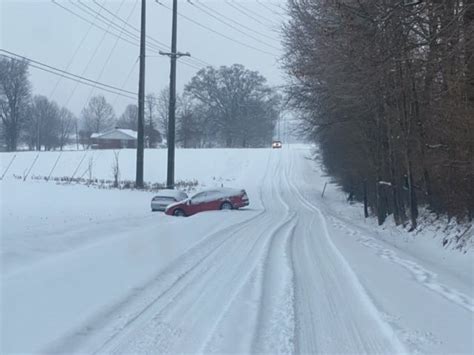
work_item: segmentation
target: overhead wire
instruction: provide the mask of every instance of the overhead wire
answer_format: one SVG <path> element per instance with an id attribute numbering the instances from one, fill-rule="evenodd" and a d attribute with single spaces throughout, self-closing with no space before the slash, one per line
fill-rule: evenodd
<path id="1" fill-rule="evenodd" d="M 208 10 L 213 12 L 225 19 L 232 22 L 237 25 L 247 30 L 255 33 L 261 36 L 271 40 L 279 43 L 279 41 L 273 37 L 261 32 L 254 29 L 250 27 L 245 25 L 238 21 L 230 17 L 225 15 L 218 11 L 205 4 L 205 3 L 200 1 L 199 4 L 202 6 L 206 7 Z M 192 1 L 188 0 L 189 4 L 190 3 Z"/>
<path id="2" fill-rule="evenodd" d="M 139 38 L 140 30 L 137 28 L 129 24 L 128 19 L 124 20 L 116 14 L 108 11 L 112 16 L 120 21 L 125 25 L 135 30 L 139 34 L 135 34 L 125 29 L 123 25 L 121 27 L 111 20 L 104 16 L 101 16 L 104 20 L 116 27 L 127 34 L 130 38 L 137 40 L 137 44 L 139 42 Z M 155 43 L 146 42 L 146 45 L 150 50 L 158 53 L 165 48 L 170 48 L 167 45 L 149 36 L 145 36 L 150 39 Z M 195 69 L 200 69 L 203 65 L 203 64 L 199 63 L 195 64 L 184 60 L 183 64 L 188 64 Z M 96 10 L 78 0 L 78 3 L 85 7 L 93 15 L 97 13 Z M 95 2 L 101 9 L 107 9 L 96 2 Z M 205 66 L 211 65 L 207 63 L 200 60 L 199 61 L 203 62 Z M 193 60 L 190 57 L 189 60 Z M 198 60 L 196 57 L 196 62 Z"/>
<path id="3" fill-rule="evenodd" d="M 146 35 L 146 39 L 147 38 L 151 41 L 155 42 L 157 44 L 162 46 L 168 50 L 170 49 L 170 46 L 167 44 L 158 40 L 150 35 Z M 124 21 L 121 17 L 117 16 L 109 11 L 109 10 L 97 2 L 97 0 L 93 0 L 95 4 L 114 17 L 118 20 L 122 22 L 124 22 Z M 193 60 L 199 62 L 202 64 L 207 66 L 210 65 L 209 63 L 194 56 L 188 59 Z M 131 28 L 135 31 L 139 33 L 140 33 L 140 29 L 134 26 L 129 23 L 126 23 L 127 26 Z"/>
<path id="4" fill-rule="evenodd" d="M 110 27 L 114 27 L 116 29 L 117 25 L 111 21 L 106 22 L 102 20 L 101 22 L 106 24 L 113 23 L 107 29 L 93 22 L 86 18 L 82 15 L 59 3 L 55 0 L 51 0 L 54 4 L 62 8 L 73 15 L 77 17 L 90 24 L 92 24 L 106 33 L 111 35 L 115 37 L 120 37 L 118 34 L 110 30 Z M 126 42 L 136 47 L 140 47 L 137 40 L 138 36 L 135 35 L 128 31 L 124 31 L 127 35 L 128 38 L 121 37 L 121 40 Z M 158 53 L 161 49 L 155 45 L 150 43 L 146 43 L 147 47 L 153 52 Z M 187 62 L 182 63 L 197 70 L 201 69 L 204 66 L 198 66 L 194 64 Z M 128 39 L 131 38 L 136 41 Z M 83 12 L 86 10 L 82 10 Z"/>
<path id="5" fill-rule="evenodd" d="M 136 68 L 139 61 L 139 57 L 137 57 L 136 62 L 135 60 L 132 66 L 132 67 L 127 75 L 124 80 L 121 86 L 122 89 L 127 85 L 129 80 L 135 69 Z M 119 95 L 116 95 L 112 104 L 114 107 L 118 99 Z"/>
<path id="6" fill-rule="evenodd" d="M 93 26 L 91 23 L 88 29 L 77 46 L 72 56 L 65 67 L 64 70 L 69 70 L 71 65 L 78 53 L 83 44 L 91 31 L 93 27 Z M 60 83 L 63 78 L 59 77 L 57 81 L 50 94 L 50 97 L 52 97 L 57 89 Z M 94 20 L 94 23 L 97 18 L 97 16 Z"/>
<path id="7" fill-rule="evenodd" d="M 120 36 L 122 33 L 121 31 L 119 37 L 116 38 L 114 45 L 109 52 L 109 54 L 104 63 L 102 67 L 97 80 L 100 80 L 105 70 L 105 69 L 109 63 L 116 48 L 121 38 Z M 135 2 L 129 14 L 128 13 L 127 22 L 133 14 L 138 4 L 138 0 L 135 0 Z M 94 88 L 92 88 L 87 100 L 86 103 L 89 102 L 89 101 L 93 94 L 94 90 Z M 122 30 L 124 27 L 123 25 Z"/>
<path id="8" fill-rule="evenodd" d="M 209 16 L 222 23 L 228 27 L 264 45 L 268 47 L 274 49 L 279 50 L 281 49 L 268 43 L 252 35 L 225 21 L 221 18 L 211 13 L 211 11 L 219 14 L 219 16 L 224 17 L 216 11 L 206 5 L 202 3 L 196 3 L 189 1 L 187 2 L 192 5 L 202 12 L 203 12 Z M 227 18 L 228 21 L 234 21 L 234 20 Z M 250 31 L 260 34 L 254 30 Z M 199 7 L 201 6 L 205 7 L 205 8 Z M 269 38 L 273 40 L 275 38 Z M 210 10 L 206 10 L 206 8 Z"/>
<path id="9" fill-rule="evenodd" d="M 225 3 L 232 7 L 239 12 L 243 14 L 256 22 L 264 26 L 268 27 L 272 30 L 273 30 L 272 26 L 276 26 L 276 24 L 264 18 L 266 22 L 266 23 L 261 20 L 251 12 L 240 4 L 232 2 L 229 0 L 225 0 Z"/>
<path id="10" fill-rule="evenodd" d="M 224 34 L 215 30 L 210 27 L 203 24 L 179 12 L 178 11 L 178 16 L 182 17 L 188 21 L 193 23 L 198 26 L 207 30 L 219 36 L 236 43 L 240 45 L 254 50 L 270 56 L 275 57 L 277 56 L 277 54 L 264 50 L 246 43 Z M 171 11 L 173 10 L 171 8 L 156 0 L 155 1 L 156 4 L 166 8 Z"/>
<path id="11" fill-rule="evenodd" d="M 280 17 L 283 17 L 283 14 L 273 9 L 272 8 L 261 1 L 260 0 L 256 0 L 256 3 L 260 5 L 262 7 L 266 9 L 272 13 Z M 275 6 L 277 6 L 276 4 Z"/>
<path id="12" fill-rule="evenodd" d="M 121 26 L 112 21 L 103 15 L 100 14 L 100 11 L 95 10 L 86 4 L 79 0 L 75 1 L 73 0 L 69 0 L 70 3 L 76 7 L 81 11 L 87 14 L 87 16 L 95 16 L 99 15 L 101 23 L 108 25 L 108 29 L 112 28 L 120 33 L 115 37 L 121 37 L 121 38 L 125 35 L 130 39 L 134 41 L 136 40 L 137 36 L 129 31 L 124 29 L 123 26 Z M 119 12 L 124 3 L 122 1 L 117 12 Z"/>
<path id="13" fill-rule="evenodd" d="M 107 34 L 111 34 L 110 29 L 110 25 L 109 23 L 106 29 L 105 29 L 100 41 L 97 44 L 95 48 L 86 65 L 82 71 L 81 75 L 85 75 L 85 74 L 88 70 L 94 59 L 105 40 L 107 36 Z M 77 90 L 78 86 L 78 84 L 76 84 L 67 99 L 65 105 L 67 106 Z M 126 1 L 122 0 L 117 10 L 118 13 Z M 119 38 L 119 37 L 114 34 L 115 36 L 113 37 Z M 55 1 L 53 0 L 53 4 Z"/>
<path id="14" fill-rule="evenodd" d="M 27 61 L 30 66 L 43 71 L 48 72 L 55 75 L 89 86 L 98 85 L 99 89 L 106 91 L 126 97 L 136 99 L 137 93 L 131 91 L 125 90 L 115 86 L 101 82 L 79 75 L 57 68 L 53 66 L 15 53 L 4 49 L 0 49 L 0 54 L 1 56 L 13 59 L 21 59 Z"/>
<path id="15" fill-rule="evenodd" d="M 74 11 L 67 7 L 59 3 L 55 0 L 51 0 L 52 3 L 62 8 L 68 12 L 88 23 L 115 37 L 119 36 L 115 33 L 110 31 L 110 30 L 103 27 L 93 22 L 92 22 L 83 16 Z M 132 42 L 131 41 L 124 38 L 121 39 L 133 45 L 136 45 L 136 43 Z"/>
<path id="16" fill-rule="evenodd" d="M 123 20 L 123 19 L 110 11 L 104 6 L 100 4 L 97 0 L 93 0 L 94 3 L 106 12 L 108 13 L 118 20 L 122 22 L 125 22 L 128 27 L 132 29 L 138 33 L 140 33 L 140 29 Z M 149 40 L 154 42 L 158 45 L 159 45 L 163 46 L 166 50 L 170 50 L 170 46 L 167 44 L 158 40 L 150 35 L 146 35 L 146 36 Z M 208 66 L 212 65 L 211 64 L 197 57 L 193 56 L 194 57 L 186 58 L 186 60 L 189 60 L 199 62 L 200 65 Z"/>

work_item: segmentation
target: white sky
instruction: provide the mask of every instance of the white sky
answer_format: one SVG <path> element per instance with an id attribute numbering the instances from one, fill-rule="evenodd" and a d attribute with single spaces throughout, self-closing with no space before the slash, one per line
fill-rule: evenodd
<path id="1" fill-rule="evenodd" d="M 112 85 L 136 92 L 138 85 L 138 47 L 116 38 L 78 18 L 49 0 L 0 0 L 1 32 L 1 48 L 80 75 Z M 205 5 L 220 13 L 257 32 L 251 32 L 222 17 L 225 22 L 249 34 L 245 35 L 219 22 L 184 0 L 179 0 L 178 12 L 224 35 L 274 54 L 268 55 L 223 38 L 178 16 L 178 50 L 191 53 L 193 57 L 198 58 L 214 66 L 241 63 L 249 69 L 258 71 L 267 78 L 270 85 L 283 85 L 283 74 L 278 61 L 282 54 L 278 28 L 284 20 L 284 0 L 218 0 L 192 0 L 206 10 Z M 57 85 L 59 77 L 30 67 L 30 76 L 34 94 L 42 94 L 71 109 L 75 114 L 79 114 L 91 94 L 103 93 L 109 102 L 113 104 L 117 115 L 121 114 L 126 105 L 135 101 L 79 84 L 74 92 L 76 83 L 64 78 Z M 169 45 L 171 36 L 171 11 L 151 0 L 147 0 L 147 34 L 157 40 Z M 158 92 L 169 83 L 169 59 L 147 50 L 146 92 Z M 140 24 L 140 0 L 95 0 L 125 20 L 129 16 L 129 23 L 138 28 Z M 179 63 L 177 79 L 179 92 L 198 70 Z M 57 0 L 57 2 L 103 27 L 109 26 L 81 11 L 77 0 Z M 91 0 L 82 0 L 82 3 L 110 18 L 114 18 Z M 160 0 L 165 6 L 172 7 L 172 0 Z M 116 24 L 122 28 L 122 23 L 115 19 Z M 229 2 L 238 7 L 240 11 L 231 6 Z M 131 28 L 124 27 L 134 33 Z M 250 36 L 257 37 L 260 42 Z M 110 60 L 105 64 L 110 55 Z"/>

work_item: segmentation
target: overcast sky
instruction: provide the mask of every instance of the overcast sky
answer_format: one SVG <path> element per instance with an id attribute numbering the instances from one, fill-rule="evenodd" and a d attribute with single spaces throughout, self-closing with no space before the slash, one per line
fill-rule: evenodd
<path id="1" fill-rule="evenodd" d="M 138 39 L 133 39 L 128 35 L 136 33 L 131 27 L 124 27 L 127 31 L 120 30 L 125 25 L 97 4 L 138 28 L 140 24 L 140 14 L 141 0 L 81 0 L 82 6 L 75 0 L 55 0 L 61 5 L 82 16 L 89 21 L 119 35 L 114 36 L 73 15 L 50 0 L 23 1 L 19 0 L 1 0 L 1 48 L 95 80 L 136 92 L 138 85 L 138 46 Z M 179 92 L 199 69 L 183 64 L 186 62 L 194 66 L 203 67 L 203 62 L 215 66 L 241 63 L 249 69 L 258 71 L 267 78 L 270 85 L 282 85 L 284 76 L 278 63 L 282 53 L 279 30 L 284 18 L 284 0 L 218 0 L 193 0 L 193 5 L 184 0 L 179 0 L 178 10 L 182 15 L 231 39 L 227 39 L 182 17 L 178 17 L 178 51 L 191 53 L 193 58 L 180 60 L 177 77 Z M 167 50 L 160 42 L 169 46 L 171 35 L 171 11 L 164 6 L 172 7 L 172 0 L 160 0 L 164 7 L 152 0 L 147 0 L 147 34 L 157 41 L 149 41 L 155 48 L 147 50 L 146 92 L 158 92 L 169 84 L 169 58 L 157 55 L 158 47 Z M 79 114 L 90 96 L 101 93 L 113 104 L 117 115 L 121 114 L 126 105 L 137 101 L 79 84 L 75 90 L 76 83 L 53 75 L 30 67 L 30 76 L 34 94 L 42 94 L 71 109 L 74 113 Z M 114 20 L 118 27 L 110 27 L 100 15 Z M 224 23 L 206 14 L 203 10 L 221 19 Z"/>

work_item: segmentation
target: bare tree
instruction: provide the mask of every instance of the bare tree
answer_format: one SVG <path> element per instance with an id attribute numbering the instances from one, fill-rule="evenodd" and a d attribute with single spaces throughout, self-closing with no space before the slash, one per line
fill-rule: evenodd
<path id="1" fill-rule="evenodd" d="M 138 120 L 138 109 L 137 105 L 133 104 L 132 104 L 127 105 L 127 106 L 117 122 L 117 126 L 120 128 L 135 130 L 137 130 Z"/>
<path id="2" fill-rule="evenodd" d="M 59 115 L 58 138 L 58 145 L 61 151 L 64 147 L 68 143 L 69 143 L 71 135 L 75 132 L 77 125 L 77 120 L 73 113 L 64 107 L 59 110 Z"/>
<path id="3" fill-rule="evenodd" d="M 59 145 L 61 125 L 60 110 L 56 103 L 48 100 L 45 96 L 36 95 L 33 99 L 28 111 L 24 137 L 31 149 L 41 150 L 43 148 L 46 150 L 51 150 Z"/>
<path id="4" fill-rule="evenodd" d="M 158 121 L 158 129 L 166 135 L 168 131 L 169 109 L 169 98 L 170 94 L 169 91 L 169 87 L 165 87 L 167 88 L 162 89 L 159 94 L 156 98 L 156 109 Z"/>
<path id="5" fill-rule="evenodd" d="M 104 96 L 99 95 L 91 98 L 88 104 L 82 111 L 82 118 L 85 131 L 92 133 L 99 133 L 109 129 L 113 128 L 115 121 L 115 115 L 114 111 L 112 107 L 106 100 Z"/>
<path id="6" fill-rule="evenodd" d="M 20 134 L 24 124 L 25 116 L 29 102 L 31 89 L 28 77 L 28 62 L 12 59 L 0 58 L 0 113 L 2 125 L 2 133 L 6 142 L 7 150 L 12 151 L 16 150 L 19 142 Z"/>
<path id="7" fill-rule="evenodd" d="M 158 101 L 157 97 L 153 94 L 147 94 L 145 100 L 145 135 L 146 143 L 148 148 L 155 147 L 157 146 L 157 144 L 162 142 L 162 133 L 167 133 L 161 128 L 159 128 L 158 109 Z M 167 125 L 167 120 L 165 120 L 163 125 Z"/>
<path id="8" fill-rule="evenodd" d="M 382 224 L 390 213 L 398 225 L 409 220 L 412 230 L 417 226 L 418 203 L 428 204 L 432 210 L 459 217 L 473 216 L 473 150 L 474 134 L 473 125 L 474 110 L 468 97 L 473 97 L 469 74 L 473 64 L 472 52 L 474 37 L 472 1 L 447 0 L 443 1 L 427 0 L 411 6 L 403 6 L 398 2 L 367 0 L 351 3 L 346 1 L 316 2 L 309 0 L 288 0 L 290 19 L 284 29 L 286 53 L 284 59 L 285 67 L 292 81 L 288 88 L 290 103 L 301 115 L 301 126 L 309 138 L 320 144 L 322 159 L 327 171 L 336 178 L 351 197 L 366 201 Z"/>

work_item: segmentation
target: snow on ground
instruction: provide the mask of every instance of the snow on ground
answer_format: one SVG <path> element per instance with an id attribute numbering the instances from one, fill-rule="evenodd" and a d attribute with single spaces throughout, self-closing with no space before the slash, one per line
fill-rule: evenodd
<path id="1" fill-rule="evenodd" d="M 2 218 L 2 234 L 1 265 L 4 272 L 50 253 L 70 250 L 82 244 L 100 239 L 116 231 L 149 222 L 158 216 L 150 214 L 150 203 L 153 193 L 127 190 L 119 191 L 89 188 L 72 183 L 59 185 L 52 181 L 46 183 L 40 180 L 32 180 L 30 176 L 49 176 L 54 166 L 52 177 L 73 176 L 88 175 L 87 171 L 89 158 L 93 159 L 92 177 L 99 179 L 111 179 L 114 151 L 110 150 L 91 151 L 41 152 L 38 156 L 37 152 L 0 153 L 0 175 L 4 172 L 14 157 L 13 161 L 0 185 L 0 210 Z M 237 150 L 215 150 L 205 155 L 210 159 L 202 159 L 202 153 L 207 150 L 177 150 L 176 180 L 197 180 L 200 187 L 209 186 L 221 186 L 241 188 L 242 175 L 251 162 L 248 157 L 263 154 L 258 150 L 248 150 L 245 155 Z M 149 165 L 145 170 L 145 180 L 162 183 L 166 181 L 166 150 L 146 150 L 146 161 Z M 134 180 L 135 150 L 120 150 L 119 155 L 122 179 Z M 30 174 L 26 181 L 13 177 L 25 175 L 31 169 Z M 254 159 L 251 163 L 258 163 L 258 159 Z"/>
<path id="2" fill-rule="evenodd" d="M 177 218 L 149 212 L 152 193 L 126 190 L 107 190 L 71 184 L 59 185 L 52 182 L 15 179 L 13 174 L 22 176 L 36 157 L 35 152 L 18 153 L 0 186 L 1 280 L 0 353 L 58 353 L 250 353 L 448 353 L 469 354 L 474 352 L 472 337 L 474 320 L 474 254 L 444 249 L 429 235 L 414 235 L 393 227 L 377 227 L 373 219 L 363 220 L 361 207 L 348 205 L 343 194 L 333 185 L 328 185 L 323 199 L 320 194 L 328 179 L 309 158 L 312 149 L 306 146 L 292 146 L 277 150 L 247 150 L 229 149 L 177 151 L 177 179 L 188 180 L 197 179 L 201 186 L 226 186 L 246 189 L 252 205 L 240 211 L 201 213 L 189 218 Z M 54 170 L 53 177 L 87 174 L 88 159 L 93 156 L 93 177 L 111 179 L 112 151 L 63 152 Z M 165 181 L 165 150 L 147 150 L 145 180 L 155 182 Z M 60 153 L 43 151 L 31 171 L 32 175 L 48 176 Z M 120 151 L 122 178 L 134 180 L 134 150 Z M 14 154 L 0 154 L 0 174 L 7 167 Z"/>
<path id="3" fill-rule="evenodd" d="M 2 294 L 1 344 L 4 351 L 25 352 L 39 349 L 59 335 L 73 329 L 97 312 L 138 287 L 198 241 L 219 227 L 245 220 L 253 214 L 251 209 L 230 215 L 224 220 L 218 215 L 210 213 L 182 220 L 149 211 L 153 193 L 136 191 L 95 189 L 79 185 L 60 185 L 50 182 L 14 179 L 10 174 L 18 174 L 30 164 L 34 154 L 19 153 L 6 179 L 0 183 Z M 250 151 L 236 159 L 235 152 L 213 150 L 208 159 L 197 159 L 197 151 L 180 152 L 182 165 L 177 164 L 177 171 L 184 172 L 182 179 L 198 177 L 203 185 L 210 186 L 224 183 L 228 186 L 241 187 L 236 179 L 242 175 L 242 169 L 234 169 L 228 161 L 230 155 L 238 166 L 249 166 L 253 170 L 268 156 L 268 151 Z M 44 174 L 57 159 L 58 153 L 45 153 L 36 163 L 31 173 Z M 82 153 L 68 152 L 70 157 L 64 160 L 58 174 L 75 169 Z M 250 187 L 247 191 L 255 207 L 259 207 L 258 199 L 252 200 L 256 192 Z M 107 157 L 112 157 L 112 151 L 103 151 L 104 166 Z M 101 176 L 97 167 L 97 178 L 106 178 L 107 168 Z M 133 163 L 124 159 L 123 166 L 133 167 Z M 133 173 L 124 170 L 124 176 L 131 178 Z M 121 156 L 126 157 L 131 151 L 122 151 Z M 7 159 L 4 154 L 2 158 L 2 167 Z M 221 170 L 226 175 L 218 175 Z"/>
<path id="4" fill-rule="evenodd" d="M 410 352 L 419 353 L 436 353 L 465 354 L 474 352 L 474 343 L 472 335 L 474 331 L 474 254 L 472 249 L 465 254 L 457 250 L 442 248 L 441 238 L 435 239 L 433 233 L 420 233 L 416 235 L 391 225 L 379 227 L 375 218 L 364 219 L 361 204 L 348 205 L 344 194 L 334 185 L 328 184 L 323 199 L 321 195 L 325 183 L 331 180 L 300 154 L 299 163 L 305 167 L 301 185 L 306 186 L 309 198 L 314 201 L 319 201 L 318 205 L 328 221 L 328 226 L 332 239 L 358 276 L 360 281 L 384 318 L 397 333 Z"/>
<path id="5" fill-rule="evenodd" d="M 91 166 L 91 178 L 113 180 L 114 153 L 118 153 L 120 176 L 121 180 L 135 180 L 136 149 L 123 149 L 121 150 L 100 150 L 70 151 L 32 152 L 0 153 L 0 175 L 4 172 L 8 166 L 12 162 L 4 179 L 13 179 L 13 175 L 24 177 L 28 172 L 30 176 L 52 177 L 89 178 L 89 166 Z M 202 184 L 222 184 L 231 186 L 232 181 L 240 177 L 246 170 L 249 161 L 245 159 L 245 155 L 259 154 L 260 149 L 247 149 L 242 160 L 242 151 L 238 149 L 214 149 L 210 150 L 204 149 L 199 150 L 193 149 L 176 149 L 176 180 L 197 180 Z M 167 150 L 163 149 L 145 149 L 145 156 L 144 181 L 162 183 L 166 182 Z"/>

